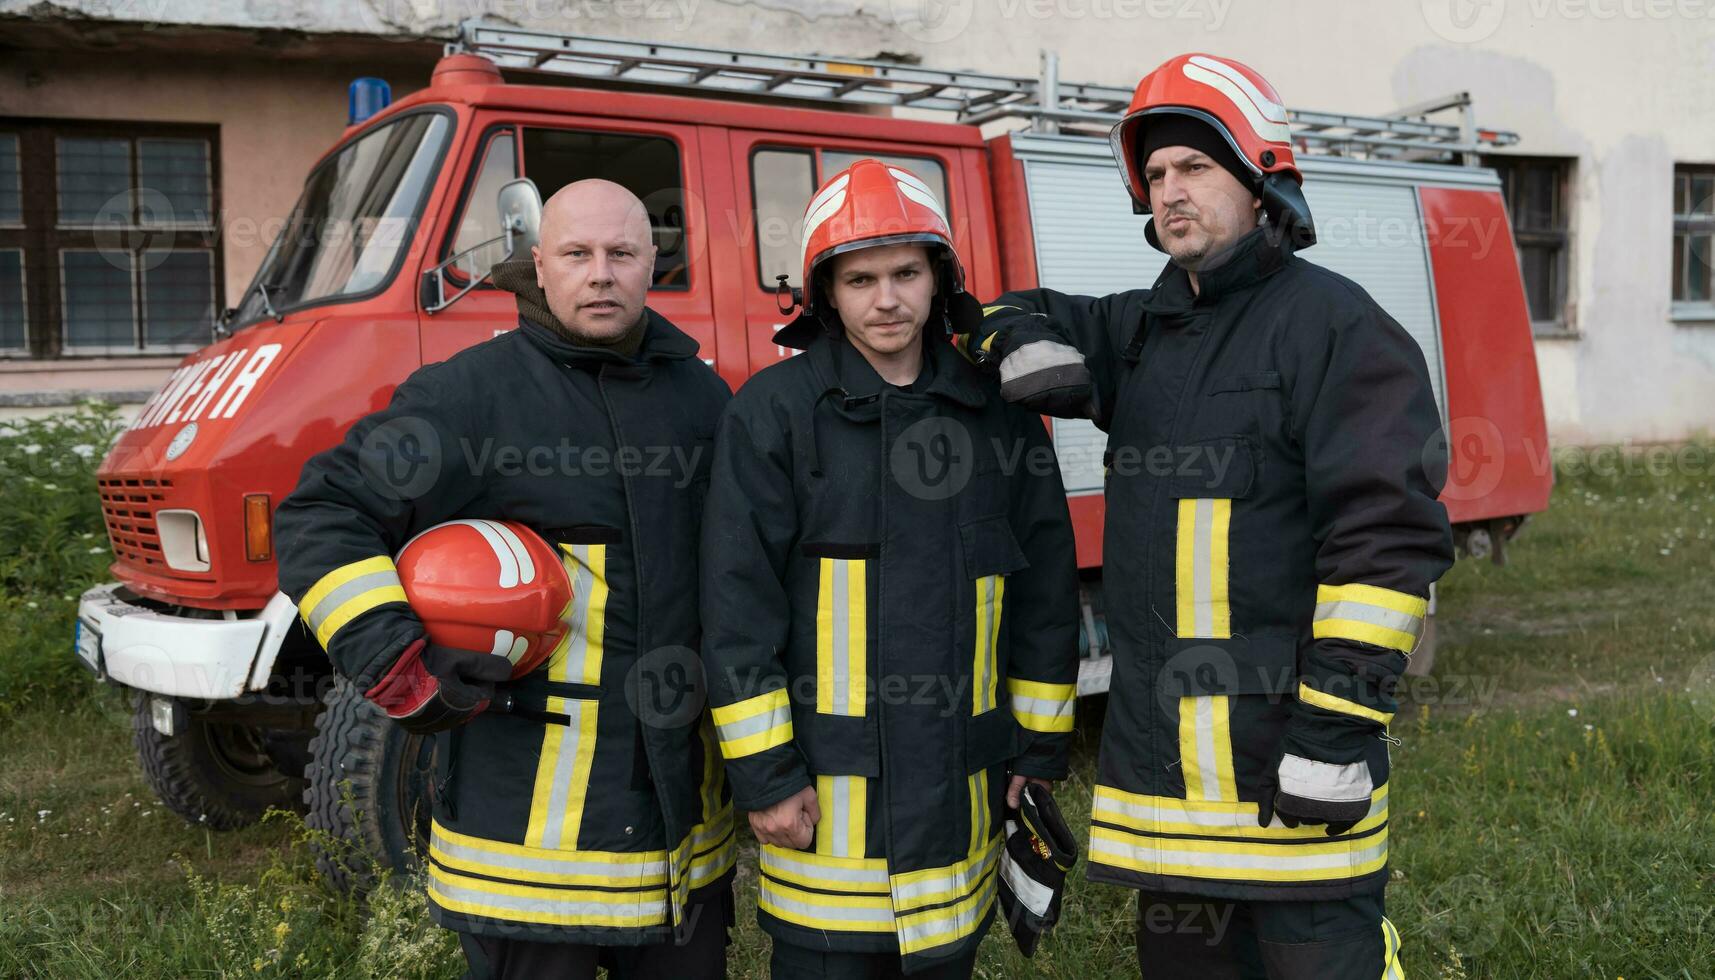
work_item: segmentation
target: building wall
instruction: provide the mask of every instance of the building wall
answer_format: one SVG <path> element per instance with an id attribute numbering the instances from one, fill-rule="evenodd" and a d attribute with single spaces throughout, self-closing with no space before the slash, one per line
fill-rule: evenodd
<path id="1" fill-rule="evenodd" d="M 1292 107 L 1378 113 L 1462 89 L 1472 92 L 1482 124 L 1517 131 L 1523 140 L 1509 152 L 1574 157 L 1569 311 L 1575 337 L 1538 340 L 1537 350 L 1552 434 L 1558 443 L 1673 440 L 1705 432 L 1715 416 L 1715 323 L 1675 323 L 1670 316 L 1671 177 L 1674 163 L 1715 163 L 1715 104 L 1707 98 L 1715 56 L 1715 0 L 1427 0 L 1378 4 L 1259 0 L 493 0 L 356 0 L 334 4 L 246 6 L 149 0 L 151 15 L 167 21 L 346 32 L 382 37 L 450 37 L 459 21 L 478 14 L 580 33 L 803 54 L 917 58 L 931 66 L 1034 75 L 1041 47 L 1059 50 L 1067 79 L 1126 85 L 1171 54 L 1196 49 L 1238 58 L 1265 73 Z M 252 218 L 283 215 L 310 160 L 341 130 L 344 83 L 359 71 L 315 65 L 291 70 L 54 64 L 43 66 L 46 82 L 22 93 L 11 65 L 0 88 L 0 111 L 221 120 L 228 212 Z M 247 278 L 267 244 L 229 242 L 226 255 L 229 295 Z M 43 9 L 113 9 L 102 0 L 27 5 Z M 397 92 L 425 78 L 392 78 Z M 0 13 L 25 6 L 18 0 L 0 0 Z"/>

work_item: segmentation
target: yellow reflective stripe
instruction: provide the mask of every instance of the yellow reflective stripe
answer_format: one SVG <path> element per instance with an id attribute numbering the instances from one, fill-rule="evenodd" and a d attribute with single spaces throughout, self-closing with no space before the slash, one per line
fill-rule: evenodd
<path id="1" fill-rule="evenodd" d="M 1382 980 L 1404 980 L 1405 976 L 1399 957 L 1400 940 L 1396 928 L 1384 915 L 1382 922 L 1385 950 Z"/>
<path id="2" fill-rule="evenodd" d="M 1217 840 L 1233 837 L 1318 843 L 1326 840 L 1326 828 L 1320 825 L 1289 828 L 1276 822 L 1267 827 L 1258 826 L 1257 803 L 1191 800 L 1131 793 L 1098 784 L 1093 795 L 1092 820 L 1146 833 L 1182 835 Z M 1388 816 L 1388 785 L 1374 788 L 1370 813 L 1352 828 L 1351 834 L 1361 834 L 1385 824 Z"/>
<path id="3" fill-rule="evenodd" d="M 1377 586 L 1352 583 L 1343 585 L 1322 585 L 1318 587 L 1316 607 L 1313 622 L 1313 637 L 1319 638 L 1345 639 L 1409 653 L 1413 651 L 1422 633 L 1428 609 L 1427 599 Z"/>
<path id="4" fill-rule="evenodd" d="M 711 714 L 720 735 L 720 746 L 723 756 L 729 760 L 742 758 L 790 742 L 794 736 L 788 695 L 785 689 L 781 688 L 733 704 L 713 708 Z"/>
<path id="5" fill-rule="evenodd" d="M 969 799 L 969 833 L 968 851 L 972 854 L 976 854 L 992 832 L 989 826 L 991 815 L 989 803 L 989 791 L 988 770 L 982 770 L 967 777 L 967 791 Z"/>
<path id="6" fill-rule="evenodd" d="M 1152 874 L 1225 880 L 1294 881 L 1324 881 L 1357 878 L 1381 869 L 1387 862 L 1387 828 L 1363 838 L 1329 844 L 1255 843 L 1219 840 L 1189 840 L 1146 837 L 1103 826 L 1093 826 L 1090 839 L 1090 858 L 1093 863 Z"/>
<path id="7" fill-rule="evenodd" d="M 1191 696 L 1179 698 L 1179 733 L 1182 770 L 1189 800 L 1237 802 L 1230 729 L 1230 698 L 1226 696 Z"/>
<path id="8" fill-rule="evenodd" d="M 799 885 L 826 891 L 838 891 L 887 895 L 890 890 L 886 860 L 879 858 L 840 858 L 764 844 L 760 850 L 760 869 L 766 875 Z"/>
<path id="9" fill-rule="evenodd" d="M 666 851 L 620 852 L 565 849 L 548 849 L 489 840 L 453 831 L 436 822 L 431 822 L 431 857 L 449 867 L 466 872 L 527 883 L 560 884 L 599 884 L 622 887 L 664 887 L 668 878 Z"/>
<path id="10" fill-rule="evenodd" d="M 831 894 L 794 888 L 765 875 L 760 878 L 758 892 L 758 907 L 783 921 L 808 928 L 841 932 L 893 933 L 895 928 L 891 899 L 886 895 Z"/>
<path id="11" fill-rule="evenodd" d="M 1183 498 L 1179 502 L 1175 560 L 1176 635 L 1182 638 L 1225 638 L 1231 636 L 1229 581 L 1229 542 L 1232 500 L 1221 498 Z"/>
<path id="12" fill-rule="evenodd" d="M 431 863 L 428 890 L 430 899 L 447 910 L 495 919 L 550 925 L 636 927 L 664 924 L 667 917 L 666 888 L 618 891 L 591 889 L 544 887 L 499 882 L 456 874 Z"/>
<path id="13" fill-rule="evenodd" d="M 984 306 L 982 310 L 982 316 L 986 318 L 999 311 L 1008 309 L 1017 310 L 1021 310 L 1021 308 L 1004 304 Z"/>
<path id="14" fill-rule="evenodd" d="M 1006 682 L 1010 706 L 1015 719 L 1026 729 L 1046 733 L 1071 732 L 1074 727 L 1076 696 L 1076 684 L 1053 684 L 1008 677 Z"/>
<path id="15" fill-rule="evenodd" d="M 607 546 L 599 544 L 561 545 L 562 561 L 573 589 L 572 603 L 566 621 L 567 633 L 551 653 L 547 663 L 548 677 L 551 681 L 600 685 L 603 664 L 606 609 L 609 598 L 607 575 Z"/>
<path id="16" fill-rule="evenodd" d="M 814 850 L 818 855 L 846 858 L 863 858 L 866 852 L 867 831 L 868 781 L 864 776 L 816 775 L 816 787 L 821 819 L 815 830 Z"/>
<path id="17" fill-rule="evenodd" d="M 867 562 L 862 559 L 825 558 L 820 558 L 817 615 L 817 713 L 862 717 L 865 713 L 867 697 Z"/>
<path id="18" fill-rule="evenodd" d="M 392 558 L 383 555 L 361 560 L 330 571 L 307 592 L 299 606 L 301 617 L 324 648 L 344 625 L 381 605 L 395 602 L 404 603 L 408 601 L 400 583 Z"/>
<path id="19" fill-rule="evenodd" d="M 1383 725 L 1389 724 L 1393 716 L 1392 712 L 1382 712 L 1343 698 L 1323 692 L 1309 686 L 1307 682 L 1301 680 L 1298 696 L 1300 701 L 1332 711 L 1374 721 Z"/>
<path id="20" fill-rule="evenodd" d="M 990 863 L 975 894 L 953 905 L 917 913 L 899 915 L 898 934 L 900 954 L 908 955 L 956 942 L 972 934 L 983 920 L 996 897 L 997 863 Z"/>
<path id="21" fill-rule="evenodd" d="M 969 896 L 981 886 L 984 878 L 999 858 L 1003 838 L 996 834 L 978 842 L 977 846 L 964 860 L 951 865 L 896 874 L 891 877 L 895 908 L 902 914 L 910 910 L 943 903 Z"/>
<path id="22" fill-rule="evenodd" d="M 1005 576 L 999 575 L 979 576 L 974 582 L 973 679 L 972 696 L 973 714 L 981 714 L 998 706 L 998 647 L 1003 611 Z"/>
<path id="23" fill-rule="evenodd" d="M 525 844 L 549 849 L 576 848 L 589 787 L 589 775 L 596 749 L 599 702 L 551 696 L 546 699 L 545 711 L 566 716 L 568 725 L 546 724 L 532 795 L 532 802 L 525 835 Z"/>

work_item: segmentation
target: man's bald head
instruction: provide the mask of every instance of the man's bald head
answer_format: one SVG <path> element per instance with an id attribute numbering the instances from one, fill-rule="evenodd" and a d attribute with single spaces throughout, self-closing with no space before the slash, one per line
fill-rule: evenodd
<path id="1" fill-rule="evenodd" d="M 574 336 L 599 342 L 622 336 L 641 316 L 652 279 L 656 252 L 648 212 L 640 200 L 625 187 L 607 180 L 589 179 L 567 184 L 544 204 L 539 245 L 533 248 L 538 284 L 544 289 L 550 310 Z"/>

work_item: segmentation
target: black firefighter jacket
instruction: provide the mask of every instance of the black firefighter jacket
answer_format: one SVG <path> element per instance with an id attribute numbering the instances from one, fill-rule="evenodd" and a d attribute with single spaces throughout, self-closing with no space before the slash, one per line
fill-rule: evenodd
<path id="1" fill-rule="evenodd" d="M 725 384 L 696 357 L 697 343 L 652 310 L 638 359 L 573 345 L 534 321 L 418 371 L 398 387 L 388 407 L 353 424 L 343 443 L 309 460 L 297 489 L 279 508 L 280 582 L 342 673 L 366 690 L 421 630 L 398 585 L 392 557 L 416 532 L 455 518 L 511 519 L 529 525 L 561 550 L 575 591 L 571 629 L 544 666 L 511 686 L 520 707 L 564 721 L 532 720 L 492 710 L 439 737 L 427 896 L 438 924 L 490 936 L 621 945 L 661 941 L 698 888 L 719 884 L 733 864 L 732 810 L 707 713 L 664 706 L 642 721 L 626 697 L 627 677 L 695 657 L 699 641 L 697 540 L 716 418 L 731 396 Z"/>
<path id="2" fill-rule="evenodd" d="M 1260 230 L 1240 240 L 1226 262 L 1200 276 L 1201 292 L 1194 297 L 1185 271 L 1170 263 L 1153 288 L 1091 298 L 1038 290 L 1005 295 L 994 303 L 1042 313 L 1085 354 L 1098 388 L 1100 424 L 1108 433 L 1104 583 L 1114 665 L 1093 807 L 1089 878 L 1147 889 L 1247 899 L 1327 899 L 1382 888 L 1387 876 L 1389 758 L 1383 730 L 1395 708 L 1393 688 L 1422 630 L 1429 590 L 1454 557 L 1447 515 L 1437 499 L 1445 474 L 1445 447 L 1424 359 L 1415 341 L 1355 283 L 1301 258 Z M 1371 813 L 1346 833 L 1330 837 L 1324 826 L 1259 826 L 1258 809 L 1292 718 L 1304 738 L 1363 727 L 1326 772 L 1373 786 Z"/>
<path id="3" fill-rule="evenodd" d="M 713 713 L 738 807 L 755 811 L 814 785 L 822 815 L 810 850 L 762 847 L 758 920 L 776 940 L 819 949 L 900 952 L 909 969 L 969 950 L 986 931 L 994 904 L 1007 771 L 1048 779 L 1065 777 L 1075 697 L 1078 610 L 1074 545 L 1057 464 L 1039 416 L 1001 401 L 993 385 L 944 343 L 929 342 L 925 375 L 907 389 L 886 385 L 848 341 L 822 336 L 801 355 L 757 373 L 734 398 L 721 422 L 703 539 L 705 654 Z"/>

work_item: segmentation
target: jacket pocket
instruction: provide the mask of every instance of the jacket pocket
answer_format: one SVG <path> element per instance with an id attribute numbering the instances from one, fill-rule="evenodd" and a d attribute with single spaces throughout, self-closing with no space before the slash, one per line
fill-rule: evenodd
<path id="1" fill-rule="evenodd" d="M 1187 800 L 1239 803 L 1236 769 L 1254 769 L 1252 758 L 1243 766 L 1235 766 L 1235 726 L 1245 731 L 1237 742 L 1253 749 L 1258 733 L 1246 725 L 1255 725 L 1258 704 L 1240 698 L 1250 695 L 1279 697 L 1294 689 L 1296 677 L 1296 642 L 1294 637 L 1268 635 L 1219 641 L 1182 642 L 1177 652 L 1172 649 L 1162 672 L 1159 691 L 1162 702 L 1176 712 L 1180 767 Z"/>
<path id="2" fill-rule="evenodd" d="M 972 627 L 970 644 L 972 671 L 972 715 L 981 715 L 996 709 L 1001 685 L 1001 647 L 1004 641 L 1003 622 L 1006 581 L 1008 575 L 1029 565 L 1005 517 L 988 517 L 964 523 L 959 528 L 967 577 L 972 581 Z"/>
<path id="3" fill-rule="evenodd" d="M 1017 756 L 1019 751 L 1019 726 L 1010 711 L 990 711 L 970 719 L 967 727 L 966 762 L 967 773 L 976 773 L 993 766 L 1005 763 Z"/>
<path id="4" fill-rule="evenodd" d="M 1209 390 L 1209 394 L 1277 389 L 1281 388 L 1281 375 L 1277 372 L 1269 371 L 1230 375 L 1213 379 Z"/>

